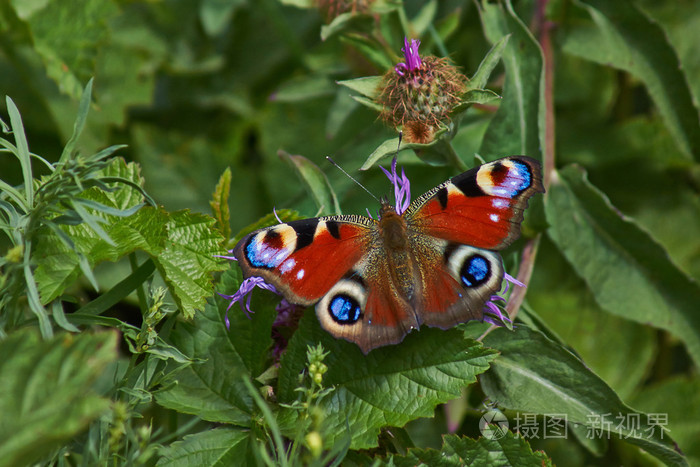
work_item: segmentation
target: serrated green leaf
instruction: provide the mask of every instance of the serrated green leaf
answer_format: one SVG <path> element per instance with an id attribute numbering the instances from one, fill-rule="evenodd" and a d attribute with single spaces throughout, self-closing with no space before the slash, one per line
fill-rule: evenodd
<path id="1" fill-rule="evenodd" d="M 203 309 L 207 297 L 211 295 L 212 287 L 212 273 L 226 268 L 225 262 L 214 256 L 224 253 L 222 245 L 223 239 L 220 232 L 213 227 L 215 221 L 211 217 L 187 211 L 179 211 L 170 214 L 167 224 L 167 230 L 168 234 L 164 249 L 154 259 L 159 270 L 175 299 L 180 309 L 186 318 L 192 317 L 197 309 Z"/>
<path id="2" fill-rule="evenodd" d="M 567 422 L 584 425 L 589 429 L 591 436 L 606 436 L 610 432 L 621 437 L 627 442 L 638 446 L 670 465 L 684 466 L 688 464 L 667 433 L 662 432 L 662 426 L 653 426 L 645 416 L 629 408 L 619 398 L 600 378 L 587 369 L 583 363 L 568 351 L 539 333 L 521 325 L 513 331 L 501 328 L 487 335 L 483 344 L 500 352 L 499 357 L 492 362 L 491 369 L 480 378 L 482 388 L 489 398 L 503 407 L 514 410 L 538 414 L 565 414 Z M 624 421 L 639 416 L 639 426 Z"/>
<path id="3" fill-rule="evenodd" d="M 303 156 L 297 155 L 291 155 L 281 151 L 277 154 L 295 170 L 314 200 L 316 205 L 321 212 L 332 214 L 342 214 L 337 197 L 328 179 L 318 166 Z"/>
<path id="4" fill-rule="evenodd" d="M 476 440 L 454 435 L 443 436 L 443 445 L 440 450 L 432 449 L 410 449 L 405 456 L 393 455 L 382 465 L 394 465 L 398 467 L 404 466 L 427 465 L 434 467 L 454 467 L 466 465 L 515 467 L 522 466 L 552 466 L 552 461 L 541 451 L 533 451 L 525 439 L 508 431 L 502 437 L 491 439 L 482 437 Z"/>
<path id="5" fill-rule="evenodd" d="M 349 434 L 352 436 L 351 449 L 361 449 L 376 446 L 380 428 L 387 426 L 402 426 L 415 418 L 432 416 L 437 405 L 460 396 L 462 387 L 475 381 L 477 375 L 485 371 L 495 355 L 457 329 L 445 331 L 428 328 L 409 334 L 400 345 L 376 349 L 365 356 L 355 344 L 334 338 L 321 328 L 314 313 L 307 312 L 290 342 L 281 362 L 278 386 L 278 401 L 290 404 L 296 398 L 297 376 L 305 368 L 307 345 L 314 345 L 320 342 L 329 354 L 324 361 L 328 368 L 323 380 L 324 387 L 334 387 L 333 392 L 319 402 L 325 418 L 327 438 L 323 440 L 329 447 Z"/>
<path id="6" fill-rule="evenodd" d="M 337 84 L 344 86 L 353 90 L 370 99 L 376 99 L 379 95 L 381 90 L 380 88 L 383 80 L 383 76 L 371 76 L 367 77 L 353 79 L 337 81 Z"/>
<path id="7" fill-rule="evenodd" d="M 132 216 L 126 218 L 101 214 L 99 218 L 107 222 L 101 227 L 107 230 L 115 246 L 109 245 L 102 239 L 87 225 L 64 226 L 63 230 L 73 242 L 77 250 L 87 257 L 92 266 L 103 261 L 114 261 L 127 254 L 140 249 L 155 257 L 160 254 L 167 237 L 167 213 L 161 209 L 148 207 L 142 209 Z M 80 258 L 50 227 L 38 232 L 36 253 L 42 260 L 35 271 L 35 276 L 43 303 L 48 303 L 58 296 L 81 275 Z M 143 201 L 138 191 L 118 184 L 118 189 L 112 193 L 90 188 L 83 196 L 115 209 L 128 209 Z M 118 162 L 113 164 L 107 169 L 107 173 L 118 173 L 120 177 L 126 177 L 139 180 L 137 167 L 133 164 L 127 165 Z"/>
<path id="8" fill-rule="evenodd" d="M 242 465 L 249 449 L 250 432 L 231 428 L 218 428 L 186 436 L 181 441 L 177 441 L 159 451 L 161 456 L 156 465 L 171 467 L 188 467 L 194 465 L 204 467 L 209 466 L 232 465 Z"/>
<path id="9" fill-rule="evenodd" d="M 0 445 L 0 465 L 29 465 L 40 460 L 84 430 L 90 422 L 108 409 L 109 401 L 98 397 L 91 388 L 94 381 L 117 356 L 117 332 L 77 335 L 63 334 L 44 342 L 33 329 L 24 329 L 11 334 L 0 343 L 0 354 L 4 356 L 0 365 L 0 435 L 3 441 Z"/>
<path id="10" fill-rule="evenodd" d="M 686 78 L 680 65 L 678 55 L 669 42 L 666 34 L 659 24 L 649 18 L 632 2 L 611 2 L 595 0 L 577 3 L 587 10 L 595 24 L 595 28 L 583 27 L 572 30 L 567 36 L 563 45 L 563 51 L 603 64 L 627 71 L 639 79 L 644 83 L 678 145 L 685 155 L 700 160 L 700 119 L 697 108 L 693 104 L 693 98 Z M 596 47 L 589 46 L 596 43 Z"/>
<path id="11" fill-rule="evenodd" d="M 223 298 L 217 296 L 206 305 L 202 313 L 198 313 L 193 322 L 180 322 L 170 335 L 174 345 L 190 358 L 201 361 L 185 368 L 173 376 L 174 382 L 170 387 L 156 393 L 156 402 L 170 409 L 192 414 L 209 421 L 235 424 L 241 426 L 250 426 L 254 405 L 242 379 L 243 375 L 254 378 L 265 370 L 268 350 L 271 344 L 270 330 L 274 316 L 271 306 L 256 308 L 257 312 L 249 318 L 237 305 L 227 311 L 231 329 L 227 329 L 224 318 L 228 304 Z M 223 274 L 223 290 L 232 294 L 241 282 L 241 273 L 235 265 L 233 270 Z"/>
<path id="12" fill-rule="evenodd" d="M 551 184 L 545 206 L 547 217 L 550 224 L 549 235 L 579 275 L 585 280 L 600 306 L 606 311 L 631 320 L 665 329 L 682 339 L 695 363 L 700 364 L 700 317 L 697 306 L 700 301 L 700 287 L 672 263 L 664 249 L 632 220 L 620 214 L 603 194 L 588 182 L 583 171 L 579 167 L 571 166 L 559 172 Z"/>
<path id="13" fill-rule="evenodd" d="M 219 228 L 224 238 L 229 239 L 231 235 L 229 201 L 232 173 L 229 167 L 227 167 L 220 177 L 213 193 L 210 205 Z"/>
<path id="14" fill-rule="evenodd" d="M 540 47 L 530 32 L 513 10 L 510 1 L 494 4 L 483 0 L 480 4 L 481 18 L 485 33 L 490 42 L 495 44 L 509 36 L 502 58 L 506 73 L 502 101 L 484 136 L 479 152 L 487 161 L 510 154 L 522 154 L 539 159 L 541 152 L 544 127 L 542 122 L 543 102 L 541 83 L 543 72 L 543 61 Z"/>

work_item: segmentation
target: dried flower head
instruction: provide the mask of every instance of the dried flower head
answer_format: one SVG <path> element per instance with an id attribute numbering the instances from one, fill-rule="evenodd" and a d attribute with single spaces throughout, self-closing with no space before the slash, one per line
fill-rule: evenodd
<path id="1" fill-rule="evenodd" d="M 405 130 L 405 137 L 408 142 L 427 143 L 431 141 L 434 133 L 441 123 L 448 122 L 450 113 L 460 102 L 461 95 L 465 92 L 467 79 L 462 73 L 445 58 L 430 56 L 421 57 L 418 52 L 420 41 L 406 39 L 403 49 L 404 60 L 384 76 L 381 92 L 378 101 L 383 107 L 382 118 L 388 125 Z"/>
<path id="2" fill-rule="evenodd" d="M 360 13 L 367 12 L 373 0 L 317 0 L 316 3 L 326 21 L 329 22 L 341 14 L 349 12 L 354 13 Z"/>

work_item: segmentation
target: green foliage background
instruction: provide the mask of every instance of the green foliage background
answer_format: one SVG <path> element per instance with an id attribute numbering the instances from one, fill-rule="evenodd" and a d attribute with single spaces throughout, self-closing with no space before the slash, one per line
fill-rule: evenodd
<path id="1" fill-rule="evenodd" d="M 80 0 L 10 0 L 0 3 L 0 78 L 2 131 L 0 162 L 0 253 L 0 466 L 39 462 L 60 465 L 134 464 L 144 465 L 327 464 L 525 465 L 700 464 L 700 119 L 697 112 L 700 95 L 700 3 L 689 0 L 376 1 L 368 14 L 344 14 L 330 22 L 307 0 Z M 225 324 L 227 301 L 213 292 L 232 294 L 242 282 L 238 266 L 217 259 L 247 230 L 275 207 L 282 217 L 374 211 L 374 202 L 324 159 L 329 155 L 377 195 L 389 195 L 391 186 L 375 164 L 388 164 L 397 133 L 380 122 L 369 98 L 375 90 L 364 77 L 381 75 L 399 62 L 404 36 L 422 39 L 421 53 L 448 56 L 471 80 L 475 91 L 437 143 L 426 147 L 404 145 L 400 157 L 416 196 L 478 162 L 521 153 L 544 161 L 547 193 L 531 200 L 521 239 L 504 254 L 507 269 L 529 283 L 510 295 L 511 307 L 521 304 L 515 330 L 499 329 L 480 339 L 487 326 L 473 322 L 448 331 L 422 329 L 401 343 L 363 355 L 355 345 L 331 338 L 307 311 L 278 366 L 270 354 L 276 297 L 256 290 L 251 320 L 236 305 L 229 310 L 230 330 Z M 567 417 L 567 438 L 522 437 L 510 432 L 498 440 L 482 437 L 478 427 L 486 399 L 509 418 L 511 431 L 522 413 L 535 414 L 540 431 L 552 413 Z M 322 343 L 326 357 L 307 355 L 307 346 Z M 650 414 L 663 414 L 666 431 L 648 422 Z M 636 431 L 625 421 L 640 418 Z"/>

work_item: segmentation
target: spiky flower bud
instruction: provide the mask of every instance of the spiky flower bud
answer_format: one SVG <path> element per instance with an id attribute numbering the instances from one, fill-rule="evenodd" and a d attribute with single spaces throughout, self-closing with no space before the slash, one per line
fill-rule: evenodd
<path id="1" fill-rule="evenodd" d="M 440 124 L 448 122 L 450 113 L 459 102 L 466 89 L 467 78 L 445 58 L 430 56 L 421 57 L 417 51 L 421 41 L 405 39 L 403 51 L 405 60 L 384 76 L 381 93 L 378 100 L 384 109 L 381 116 L 388 125 L 403 129 L 407 142 L 429 143 Z"/>

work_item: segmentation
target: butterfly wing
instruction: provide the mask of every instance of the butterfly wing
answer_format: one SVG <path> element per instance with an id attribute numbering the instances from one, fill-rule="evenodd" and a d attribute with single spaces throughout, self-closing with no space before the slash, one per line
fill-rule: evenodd
<path id="1" fill-rule="evenodd" d="M 422 292 L 415 305 L 421 323 L 431 326 L 446 328 L 471 319 L 483 319 L 484 304 L 501 288 L 504 272 L 501 256 L 492 250 L 499 250 L 511 244 L 520 234 L 520 224 L 529 199 L 535 192 L 543 192 L 541 166 L 536 160 L 521 155 L 501 159 L 470 170 L 449 180 L 415 200 L 404 214 L 412 240 L 412 250 L 416 252 L 417 273 Z"/>
<path id="2" fill-rule="evenodd" d="M 500 250 L 511 244 L 519 235 L 524 210 L 527 206 L 529 198 L 537 192 L 543 192 L 541 167 L 538 161 L 524 156 L 511 156 L 472 169 L 451 179 L 416 199 L 408 208 L 405 215 L 411 227 L 425 234 L 455 243 L 491 250 Z"/>
<path id="3" fill-rule="evenodd" d="M 359 262 L 365 252 L 371 245 L 376 222 L 366 217 L 352 216 L 330 216 L 283 223 L 253 232 L 242 239 L 236 246 L 233 251 L 243 271 L 245 277 L 258 276 L 274 286 L 289 302 L 301 305 L 310 305 L 316 302 Z"/>

